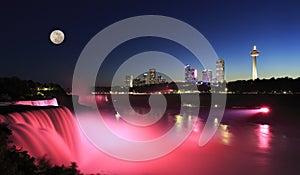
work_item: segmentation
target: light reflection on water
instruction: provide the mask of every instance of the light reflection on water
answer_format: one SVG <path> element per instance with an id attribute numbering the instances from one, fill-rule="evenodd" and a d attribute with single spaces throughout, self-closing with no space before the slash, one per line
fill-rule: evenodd
<path id="1" fill-rule="evenodd" d="M 219 129 L 221 137 L 222 143 L 226 145 L 230 145 L 231 137 L 232 137 L 232 133 L 230 133 L 228 125 L 222 124 L 220 124 L 220 128 Z"/>
<path id="2" fill-rule="evenodd" d="M 199 147 L 198 142 L 202 129 L 206 122 L 205 118 L 188 112 L 188 109 L 185 114 L 180 115 L 174 111 L 171 110 L 165 113 L 158 124 L 152 126 L 139 128 L 137 127 L 129 127 L 127 122 L 123 122 L 122 117 L 115 111 L 112 113 L 106 112 L 104 117 L 109 118 L 108 123 L 115 132 L 125 137 L 129 137 L 135 140 L 144 140 L 153 139 L 168 131 L 171 127 L 175 127 L 177 132 L 182 131 L 193 126 L 192 132 L 183 145 L 168 155 L 152 161 L 136 163 L 117 160 L 102 154 L 98 156 L 96 152 L 94 159 L 89 158 L 86 164 L 90 166 L 94 164 L 101 158 L 101 165 L 98 169 L 113 174 L 204 174 L 208 175 L 219 174 L 277 174 L 273 169 L 278 169 L 277 164 L 282 169 L 288 169 L 290 163 L 295 164 L 288 158 L 295 155 L 292 153 L 291 144 L 286 144 L 290 141 L 288 136 L 282 136 L 284 132 L 288 132 L 290 128 L 286 127 L 279 128 L 271 124 L 258 124 L 254 122 L 250 122 L 246 120 L 248 111 L 231 111 L 229 118 L 234 120 L 235 114 L 239 117 L 237 121 L 229 121 L 223 122 L 218 126 L 213 125 L 218 128 L 217 132 L 210 142 L 204 147 Z M 134 110 L 141 113 L 146 112 L 145 108 L 139 107 Z M 131 114 L 135 111 L 125 111 L 125 114 Z M 162 114 L 158 114 L 153 118 L 160 118 Z M 118 165 L 117 170 L 112 164 Z M 245 121 L 240 120 L 245 116 Z M 100 171 L 89 171 L 94 173 Z M 292 133 L 296 137 L 297 133 Z M 122 150 L 122 145 L 118 147 Z"/>
<path id="3" fill-rule="evenodd" d="M 272 135 L 270 131 L 270 126 L 265 124 L 259 124 L 257 129 L 256 130 L 257 135 L 258 137 L 258 141 L 257 145 L 259 149 L 265 151 L 265 153 L 268 153 L 270 149 L 270 144 L 272 137 Z"/>
<path id="4" fill-rule="evenodd" d="M 213 139 L 214 140 L 228 146 L 236 146 L 235 143 L 237 143 L 241 140 L 245 140 L 246 143 L 248 143 L 247 147 L 252 147 L 253 145 L 253 150 L 258 153 L 265 154 L 269 153 L 271 148 L 270 144 L 273 136 L 270 130 L 271 126 L 266 124 L 255 124 L 251 123 L 251 124 L 244 127 L 244 128 L 232 126 L 230 124 L 226 124 L 222 123 L 218 126 L 217 126 L 217 121 L 213 123 L 214 127 L 219 127 Z M 183 115 L 178 114 L 174 115 L 169 114 L 161 119 L 167 122 L 165 124 L 169 128 L 174 125 L 175 129 L 180 132 L 181 130 L 193 127 L 193 132 L 200 135 L 204 125 L 205 125 L 205 120 L 201 119 L 201 117 L 195 116 L 191 114 L 186 113 Z M 120 120 L 121 117 L 118 112 L 115 115 L 116 120 Z M 155 118 L 159 118 L 163 114 L 157 114 L 157 116 L 152 116 Z M 136 109 L 137 112 L 144 111 L 142 107 L 141 109 Z M 133 112 L 128 110 L 127 114 L 131 114 Z M 146 132 L 152 132 L 151 126 L 150 129 Z M 160 125 L 160 129 L 164 127 L 164 125 Z M 241 139 L 241 134 L 244 136 Z M 165 129 L 162 130 L 166 131 Z"/>
<path id="5" fill-rule="evenodd" d="M 265 166 L 269 166 L 270 164 L 271 145 L 272 137 L 273 137 L 271 132 L 270 130 L 271 126 L 266 124 L 258 124 L 256 129 L 255 131 L 257 138 L 257 149 L 256 149 L 258 153 L 257 158 L 257 162 L 261 165 Z"/>
<path id="6" fill-rule="evenodd" d="M 140 171 L 150 174 L 157 174 L 157 170 L 162 174 L 166 174 L 170 173 L 175 174 L 181 174 L 185 172 L 189 172 L 193 174 L 197 174 L 201 173 L 208 174 L 218 174 L 222 172 L 218 169 L 212 171 L 209 165 L 213 164 L 217 167 L 221 167 L 223 170 L 226 166 L 225 174 L 262 174 L 272 174 L 268 165 L 270 165 L 270 158 L 269 154 L 272 146 L 271 142 L 272 140 L 271 126 L 270 125 L 247 123 L 242 124 L 242 126 L 229 123 L 222 123 L 218 126 L 213 123 L 214 127 L 218 127 L 218 129 L 215 135 L 209 143 L 204 148 L 198 147 L 198 141 L 205 122 L 202 118 L 188 113 L 181 115 L 170 112 L 162 118 L 159 125 L 155 125 L 141 128 L 127 126 L 131 124 L 122 121 L 122 116 L 119 116 L 118 113 L 112 114 L 106 114 L 105 117 L 110 118 L 108 121 L 114 131 L 120 134 L 123 138 L 129 137 L 134 140 L 144 140 L 155 138 L 168 131 L 171 127 L 175 127 L 177 132 L 180 132 L 193 126 L 192 134 L 188 137 L 186 142 L 172 153 L 156 160 L 151 161 L 147 164 L 141 163 L 136 164 L 135 168 Z M 130 167 L 134 165 L 128 162 L 126 163 L 122 162 L 124 169 L 117 170 L 116 173 L 131 174 L 126 171 L 126 166 Z M 177 165 L 171 170 L 169 164 Z M 115 172 L 113 169 L 108 168 L 107 171 Z M 247 170 L 250 167 L 256 167 L 255 169 Z M 157 164 L 165 164 L 165 168 Z M 201 163 L 197 165 L 197 162 L 203 162 Z M 189 162 L 185 160 L 189 158 Z M 109 165 L 104 164 L 104 167 Z M 130 114 L 132 111 L 128 111 Z M 118 160 L 116 163 L 120 163 Z M 144 168 L 145 166 L 150 168 Z M 157 116 L 152 116 L 156 118 Z M 152 148 L 156 149 L 160 148 Z"/>

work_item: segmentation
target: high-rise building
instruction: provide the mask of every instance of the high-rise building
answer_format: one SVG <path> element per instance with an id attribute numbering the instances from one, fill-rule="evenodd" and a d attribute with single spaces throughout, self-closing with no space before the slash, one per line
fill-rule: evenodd
<path id="1" fill-rule="evenodd" d="M 156 69 L 149 69 L 149 84 L 155 84 L 156 80 Z"/>
<path id="2" fill-rule="evenodd" d="M 130 87 L 133 87 L 133 75 L 130 75 Z"/>
<path id="3" fill-rule="evenodd" d="M 197 82 L 198 81 L 197 77 L 198 79 L 198 74 L 197 69 L 191 69 L 190 73 L 191 71 L 191 76 L 192 82 Z"/>
<path id="4" fill-rule="evenodd" d="M 204 69 L 202 72 L 202 81 L 205 82 L 211 83 L 212 81 L 212 70 L 208 69 Z"/>
<path id="5" fill-rule="evenodd" d="M 161 84 L 166 82 L 166 78 L 165 80 L 162 75 L 158 75 L 156 79 L 156 84 Z"/>
<path id="6" fill-rule="evenodd" d="M 197 82 L 197 75 L 198 77 L 197 69 L 191 69 L 190 65 L 188 63 L 185 67 L 185 82 Z"/>
<path id="7" fill-rule="evenodd" d="M 126 75 L 125 80 L 125 86 L 128 87 L 133 87 L 133 75 L 128 76 L 130 75 Z"/>
<path id="8" fill-rule="evenodd" d="M 131 76 L 127 75 L 126 74 L 124 82 L 126 87 L 129 87 L 130 85 L 130 77 Z"/>
<path id="9" fill-rule="evenodd" d="M 253 58 L 252 73 L 252 78 L 253 80 L 257 79 L 257 72 L 256 61 L 256 57 L 259 56 L 259 52 L 260 51 L 256 50 L 256 44 L 255 46 L 254 44 L 253 49 L 250 53 L 251 57 Z"/>
<path id="10" fill-rule="evenodd" d="M 149 76 L 145 73 L 144 72 L 143 77 L 144 84 L 147 84 L 147 76 Z"/>
<path id="11" fill-rule="evenodd" d="M 133 80 L 133 86 L 135 87 L 144 85 L 142 80 L 138 77 L 134 79 Z"/>
<path id="12" fill-rule="evenodd" d="M 190 65 L 187 64 L 184 69 L 185 69 L 185 82 L 190 82 L 190 68 L 191 70 Z"/>
<path id="13" fill-rule="evenodd" d="M 160 75 L 158 75 L 156 79 L 156 84 L 160 84 L 162 79 L 162 76 Z"/>
<path id="14" fill-rule="evenodd" d="M 222 59 L 218 59 L 216 62 L 216 82 L 219 83 L 223 83 L 225 80 L 225 67 L 224 60 Z"/>

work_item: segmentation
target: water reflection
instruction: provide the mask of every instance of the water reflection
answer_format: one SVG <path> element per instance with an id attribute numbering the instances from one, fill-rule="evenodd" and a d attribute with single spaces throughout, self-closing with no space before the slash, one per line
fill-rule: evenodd
<path id="1" fill-rule="evenodd" d="M 257 127 L 255 131 L 257 139 L 257 152 L 259 153 L 257 158 L 257 162 L 261 165 L 265 165 L 262 167 L 266 167 L 270 165 L 270 159 L 271 151 L 270 153 L 271 148 L 272 134 L 270 131 L 270 125 L 264 124 L 258 124 Z"/>
<path id="2" fill-rule="evenodd" d="M 260 124 L 256 130 L 257 135 L 258 139 L 258 143 L 257 144 L 258 148 L 260 148 L 264 153 L 268 153 L 270 149 L 270 144 L 272 137 L 272 135 L 270 131 L 270 126 L 265 124 Z"/>
<path id="3" fill-rule="evenodd" d="M 230 133 L 228 127 L 229 129 L 229 126 L 224 124 L 220 124 L 220 133 L 221 139 L 223 144 L 228 145 L 230 145 L 232 134 Z"/>
<path id="4" fill-rule="evenodd" d="M 115 116 L 118 121 L 121 117 L 121 115 L 117 112 L 115 115 Z"/>
<path id="5" fill-rule="evenodd" d="M 183 116 L 181 115 L 175 115 L 176 127 L 179 129 L 181 129 L 183 125 Z"/>
<path id="6" fill-rule="evenodd" d="M 178 115 L 172 116 L 170 117 L 175 119 L 172 120 L 175 120 L 175 126 L 178 131 L 187 130 L 185 129 L 193 128 L 194 133 L 195 132 L 198 132 L 199 130 L 200 125 L 199 124 L 198 118 L 197 116 L 193 116 L 190 114 L 186 114 L 182 115 L 176 114 Z M 170 120 L 169 121 L 170 123 Z"/>

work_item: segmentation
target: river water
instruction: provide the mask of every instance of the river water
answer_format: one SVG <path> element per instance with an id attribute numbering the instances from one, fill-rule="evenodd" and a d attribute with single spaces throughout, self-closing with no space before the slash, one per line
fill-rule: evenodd
<path id="1" fill-rule="evenodd" d="M 133 108 L 121 104 L 106 95 L 97 95 L 96 99 L 101 116 L 97 112 L 98 110 L 83 106 L 75 113 L 64 107 L 37 107 L 33 108 L 23 107 L 19 110 L 10 111 L 16 109 L 8 106 L 10 113 L 1 112 L 0 121 L 8 123 L 13 132 L 12 139 L 14 143 L 36 157 L 45 157 L 55 163 L 69 164 L 71 160 L 76 162 L 81 172 L 86 173 L 92 173 L 130 175 L 171 174 L 238 175 L 242 174 L 247 175 L 259 174 L 264 175 L 300 174 L 300 123 L 299 116 L 300 110 L 298 96 L 294 95 L 235 95 L 227 96 L 225 115 L 221 120 L 212 117 L 211 127 L 217 130 L 208 143 L 203 146 L 199 146 L 199 139 L 203 133 L 203 128 L 208 122 L 208 116 L 211 104 L 209 96 L 200 96 L 201 104 L 199 108 L 194 102 L 179 104 L 177 95 L 166 95 L 167 106 L 165 110 L 155 111 L 151 115 L 145 116 L 151 109 L 148 101 L 150 95 L 130 95 L 130 104 Z M 94 98 L 88 97 L 79 101 L 91 102 Z M 267 107 L 271 111 L 263 113 L 260 107 Z M 117 109 L 113 105 L 114 101 L 122 107 Z M 152 103 L 152 107 L 155 107 L 161 103 Z M 184 112 L 180 113 L 180 108 L 184 108 Z M 135 117 L 136 112 L 142 116 Z M 218 108 L 220 104 L 211 106 Z M 144 124 L 150 121 L 150 125 Z M 170 131 L 173 135 L 167 135 Z M 177 142 L 180 138 L 183 142 Z"/>
<path id="2" fill-rule="evenodd" d="M 120 137 L 130 140 L 134 140 L 145 141 L 157 138 L 164 134 L 172 128 L 179 132 L 185 132 L 188 128 L 192 128 L 192 131 L 183 143 L 173 151 L 159 158 L 145 161 L 132 161 L 120 160 L 117 156 L 113 157 L 106 153 L 101 152 L 98 148 L 91 146 L 87 155 L 92 155 L 83 159 L 82 170 L 93 173 L 100 172 L 108 174 L 203 174 L 207 175 L 214 174 L 252 174 L 267 174 L 271 175 L 278 174 L 300 174 L 300 136 L 299 123 L 297 111 L 291 103 L 292 108 L 281 106 L 295 97 L 288 97 L 284 103 L 281 99 L 287 97 L 269 97 L 267 98 L 263 96 L 257 101 L 247 96 L 248 100 L 253 100 L 253 104 L 266 105 L 270 108 L 270 112 L 265 114 L 255 113 L 255 108 L 250 108 L 251 104 L 247 101 L 247 105 L 230 99 L 235 97 L 229 97 L 229 103 L 232 107 L 227 107 L 224 117 L 219 126 L 217 126 L 217 131 L 211 140 L 205 145 L 200 147 L 198 143 L 205 124 L 209 110 L 205 107 L 200 109 L 200 115 L 195 115 L 187 112 L 186 115 L 177 115 L 178 111 L 174 106 L 170 107 L 157 123 L 148 127 L 133 127 L 124 120 L 122 120 L 122 115 L 104 105 L 100 110 L 105 122 L 114 133 Z M 130 109 L 123 111 L 123 115 L 131 115 L 133 112 L 144 113 L 150 112 L 143 102 L 142 97 L 138 97 L 138 99 L 132 99 L 138 102 L 134 110 Z M 98 128 L 97 122 L 92 119 L 91 115 L 84 114 L 83 124 L 85 122 L 91 128 Z M 140 151 L 133 147 L 130 149 L 125 148 L 125 145 L 118 144 L 113 146 L 112 151 L 126 149 L 130 155 Z M 156 150 L 162 149 L 163 146 L 156 146 L 142 150 L 146 153 Z M 98 97 L 98 102 L 109 101 L 107 97 Z M 187 110 L 193 108 L 193 104 L 186 105 Z M 158 113 L 157 118 L 162 114 Z M 239 101 L 244 101 L 244 97 Z M 89 140 L 93 146 L 93 141 Z M 168 144 L 167 139 L 164 144 Z"/>

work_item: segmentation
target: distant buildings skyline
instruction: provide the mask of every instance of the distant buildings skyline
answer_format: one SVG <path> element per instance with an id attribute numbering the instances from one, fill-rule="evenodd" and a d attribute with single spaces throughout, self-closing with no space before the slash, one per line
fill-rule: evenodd
<path id="1" fill-rule="evenodd" d="M 210 69 L 206 69 L 202 70 L 201 79 L 198 79 L 198 70 L 194 68 L 192 68 L 190 64 L 186 64 L 184 68 L 184 80 L 181 82 L 190 83 L 197 83 L 200 81 L 207 83 L 222 83 L 226 82 L 225 77 L 225 63 L 224 59 L 218 59 L 216 62 L 216 76 L 214 79 L 213 75 L 213 71 Z M 125 78 L 125 86 L 130 87 L 137 86 L 158 84 L 165 83 L 167 82 L 166 77 L 165 77 L 161 75 L 157 75 L 157 72 L 155 68 L 151 68 L 148 72 L 138 76 L 135 79 L 133 75 L 126 75 Z"/>
<path id="2" fill-rule="evenodd" d="M 163 76 L 159 74 L 159 75 L 157 74 L 156 69 L 153 68 L 149 69 L 148 73 L 142 73 L 144 74 L 137 76 L 135 79 L 133 75 L 126 75 L 125 78 L 125 86 L 128 87 L 138 86 L 149 85 L 164 83 L 166 82 L 166 80 Z"/>
<path id="3" fill-rule="evenodd" d="M 196 83 L 200 82 L 211 83 L 222 83 L 226 82 L 225 75 L 225 62 L 223 58 L 220 58 L 216 60 L 215 71 L 215 78 L 211 68 L 206 68 L 201 71 L 201 78 L 198 79 L 198 71 L 196 68 L 192 68 L 191 64 L 186 64 L 184 68 L 184 80 L 181 82 L 190 83 Z M 125 86 L 129 86 L 131 87 L 136 85 L 157 84 L 166 82 L 166 78 L 165 80 L 163 76 L 159 75 L 158 77 L 156 74 L 156 70 L 155 68 L 151 68 L 148 73 L 144 73 L 142 78 L 138 78 L 138 77 L 134 79 L 129 77 L 133 77 L 133 75 L 129 76 L 127 75 L 125 79 Z M 253 45 L 253 49 L 250 53 L 251 58 L 252 56 L 252 80 L 254 80 L 258 78 L 257 69 L 257 60 L 256 60 L 260 53 L 257 49 L 256 45 Z M 148 80 L 148 75 L 149 73 L 149 78 Z M 132 82 L 131 84 L 129 83 Z"/>

